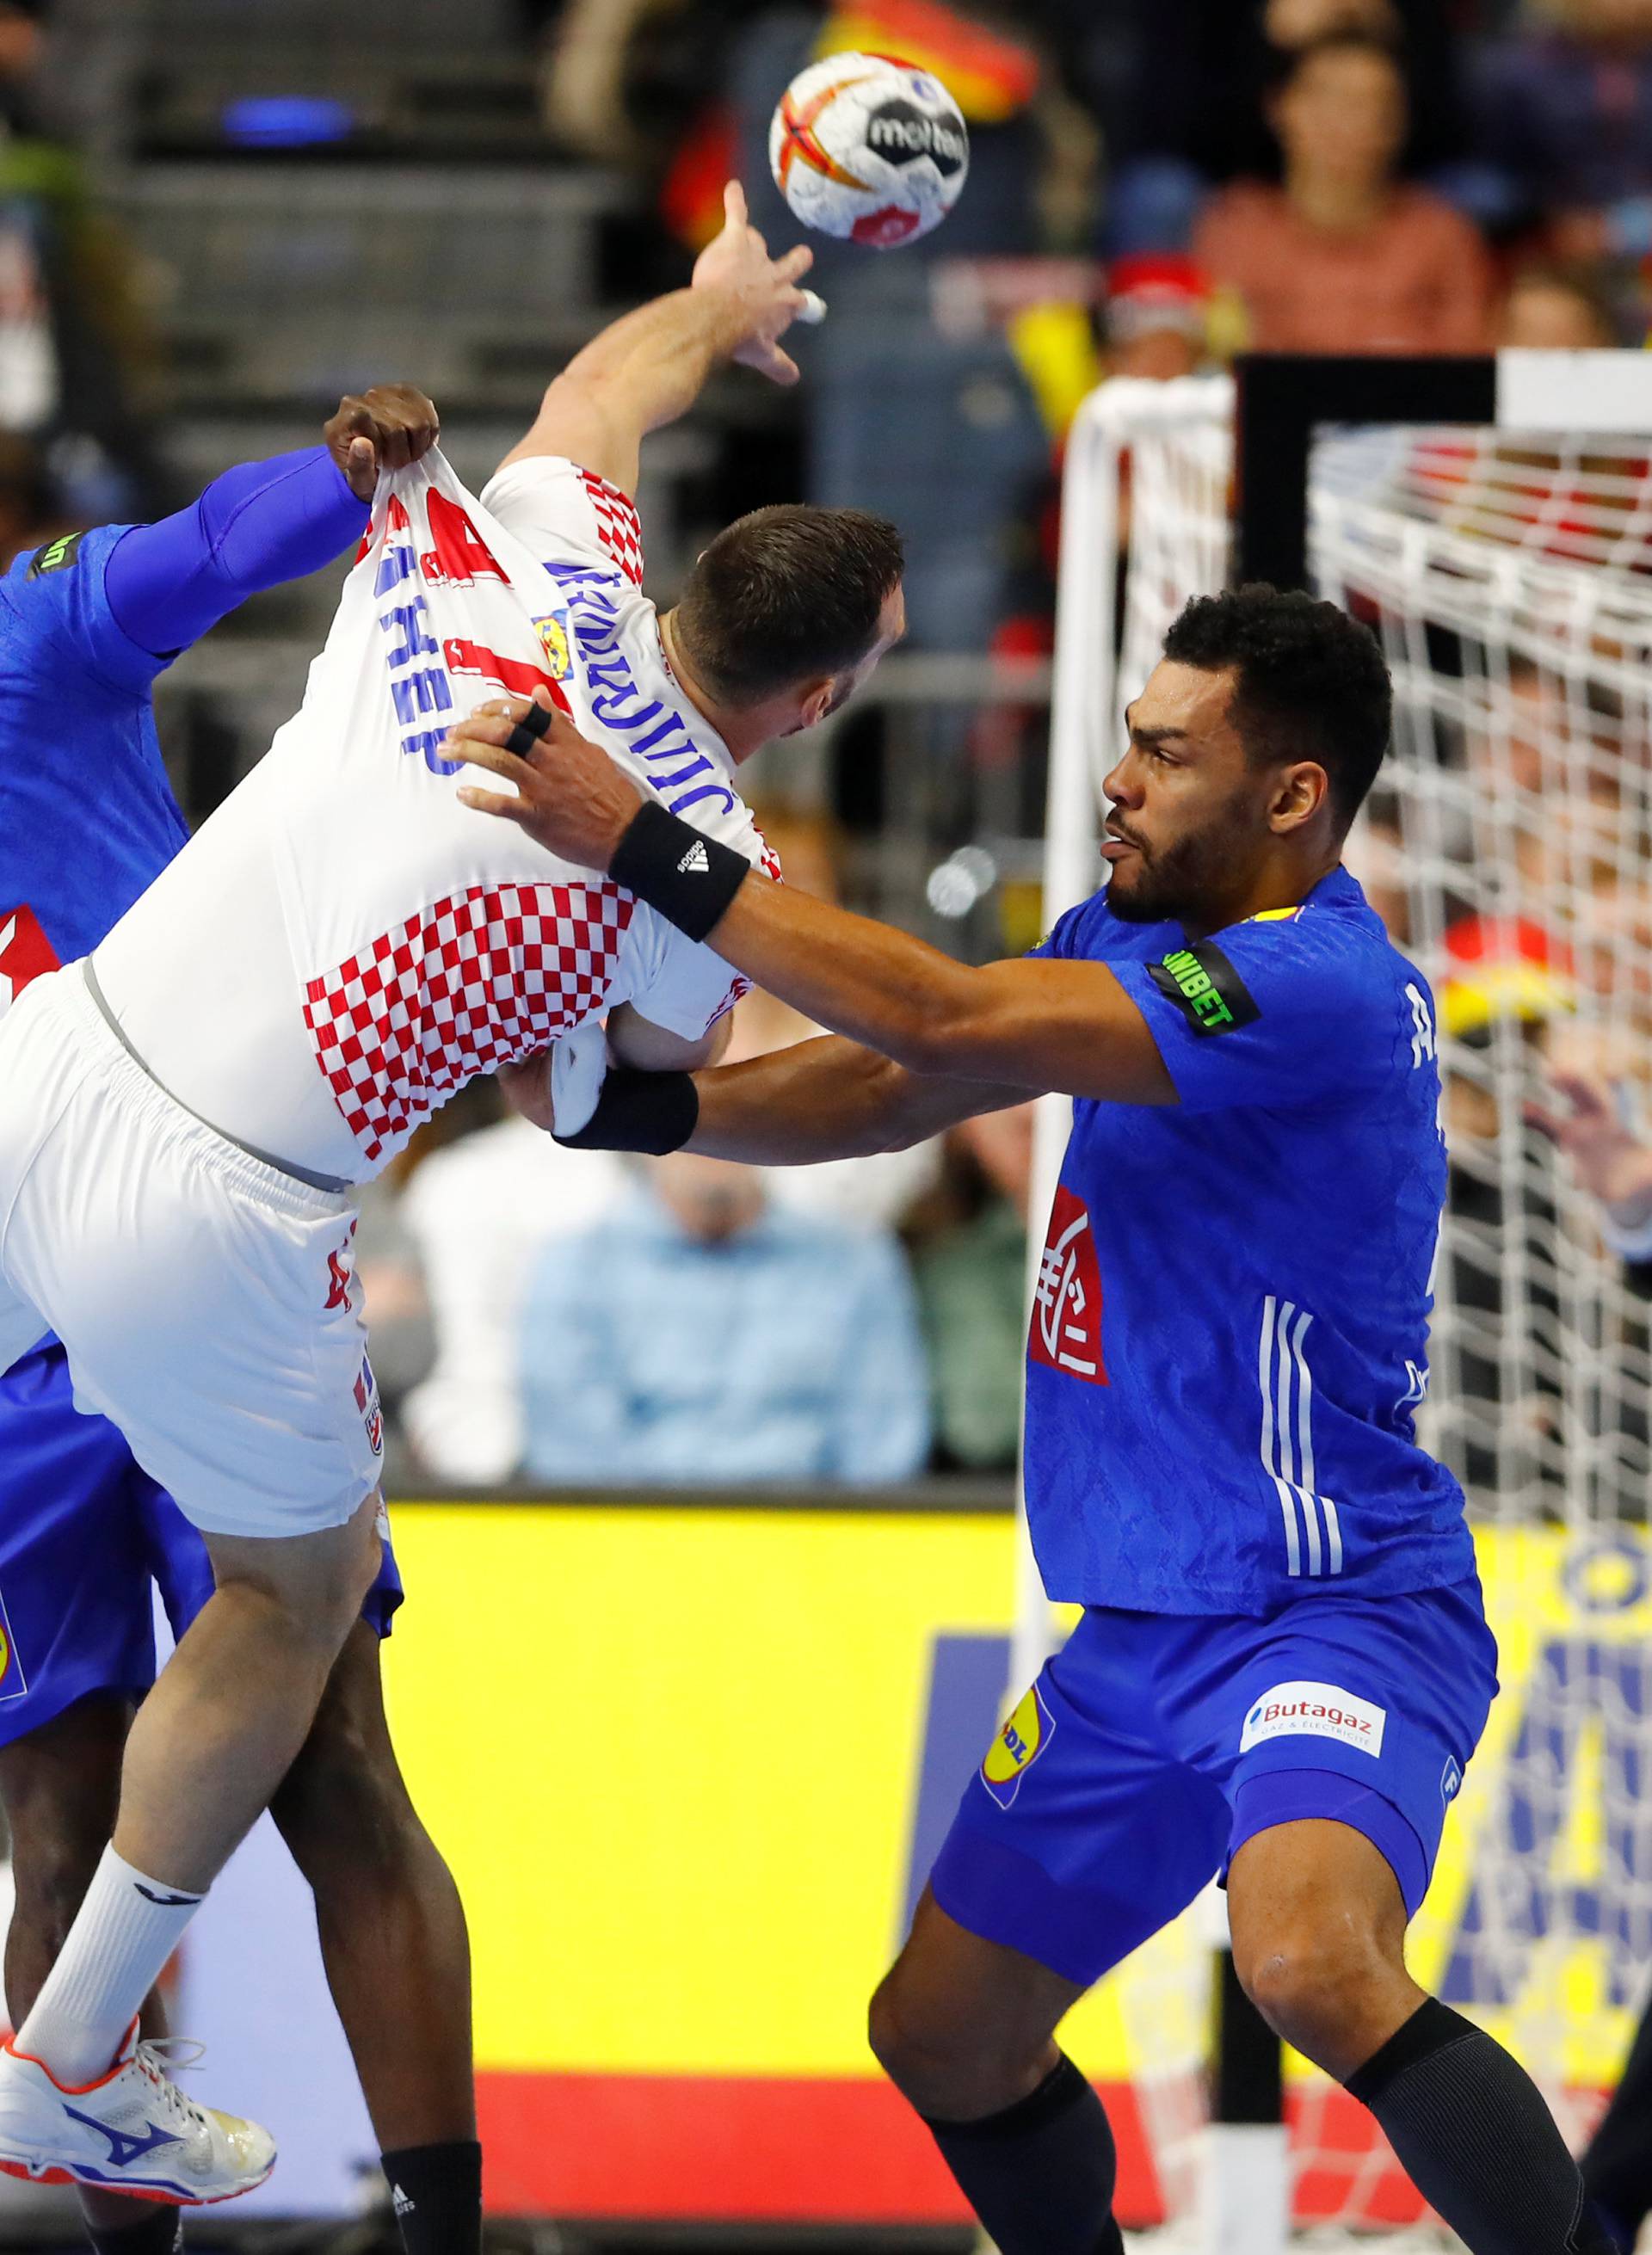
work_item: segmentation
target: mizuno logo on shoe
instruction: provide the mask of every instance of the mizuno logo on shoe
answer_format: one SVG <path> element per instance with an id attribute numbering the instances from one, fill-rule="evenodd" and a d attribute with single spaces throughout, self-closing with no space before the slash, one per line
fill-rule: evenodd
<path id="1" fill-rule="evenodd" d="M 706 847 L 703 841 L 697 841 L 683 856 L 677 866 L 679 874 L 708 874 L 710 866 Z"/>
<path id="2" fill-rule="evenodd" d="M 138 1893 L 151 1902 L 160 1907 L 180 1907 L 198 1905 L 202 1898 L 190 1893 L 162 1892 L 152 1889 L 139 1880 L 134 1880 L 133 1884 Z"/>
<path id="3" fill-rule="evenodd" d="M 113 2167 L 125 2169 L 147 2153 L 182 2141 L 178 2135 L 151 2124 L 144 2125 L 148 2134 L 141 2137 L 121 2130 L 66 2105 L 63 2111 L 72 2119 L 104 2135 L 109 2141 L 109 2163 Z"/>

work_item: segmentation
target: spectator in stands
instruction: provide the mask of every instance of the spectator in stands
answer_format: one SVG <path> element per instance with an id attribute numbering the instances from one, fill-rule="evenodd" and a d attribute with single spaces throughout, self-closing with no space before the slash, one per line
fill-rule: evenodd
<path id="1" fill-rule="evenodd" d="M 1128 96 L 1107 106 L 1110 176 L 1104 216 L 1104 247 L 1108 256 L 1186 249 L 1199 209 L 1211 188 L 1241 177 L 1277 179 L 1280 158 L 1267 122 L 1268 96 L 1292 58 L 1329 39 L 1349 35 L 1379 40 L 1392 48 L 1405 79 L 1409 126 L 1403 155 L 1407 170 L 1456 182 L 1456 160 L 1465 142 L 1453 41 L 1440 0 L 1134 0 L 1135 61 Z"/>
<path id="2" fill-rule="evenodd" d="M 1340 34 L 1302 53 L 1270 105 L 1269 116 L 1284 159 L 1283 185 L 1239 182 L 1214 197 L 1196 229 L 1193 255 L 1218 290 L 1230 292 L 1242 316 L 1244 340 L 1255 350 L 1315 352 L 1467 352 L 1485 348 L 1490 335 L 1491 271 L 1484 247 L 1473 226 L 1438 196 L 1399 180 L 1395 168 L 1407 127 L 1404 83 L 1394 54 L 1381 40 Z"/>
<path id="3" fill-rule="evenodd" d="M 1029 1104 L 967 1120 L 947 1136 L 947 1175 L 943 1191 L 951 1211 L 913 1248 L 913 1268 L 929 1355 L 938 1450 L 943 1463 L 979 1472 L 1013 1467 L 1018 1453 L 1027 1317 L 1026 1226 L 1031 1167 L 1034 1107 Z"/>
<path id="4" fill-rule="evenodd" d="M 1551 247 L 1567 258 L 1639 260 L 1652 250 L 1652 0 L 1557 0 L 1557 22 L 1493 46 L 1480 55 L 1470 81 L 1476 151 L 1501 183 L 1506 226 L 1547 224 Z"/>
<path id="5" fill-rule="evenodd" d="M 0 0 L 0 431 L 33 439 L 46 450 L 56 494 L 68 515 L 84 521 L 140 511 L 154 497 L 154 472 L 147 437 L 134 408 L 134 371 L 143 357 L 144 325 L 133 285 L 134 263 L 95 206 L 83 166 L 74 153 L 48 137 L 35 112 L 30 86 L 41 55 L 46 0 Z"/>
<path id="6" fill-rule="evenodd" d="M 1192 260 L 1176 253 L 1115 259 L 1109 271 L 1106 314 L 1107 373 L 1163 382 L 1196 372 L 1206 358 L 1208 345 L 1209 292 L 1206 278 Z"/>
<path id="7" fill-rule="evenodd" d="M 406 1185 L 398 1211 L 425 1279 L 434 1340 L 434 1365 L 403 1403 L 403 1430 L 410 1451 L 428 1478 L 455 1486 L 491 1486 L 509 1479 L 520 1463 L 523 1447 L 522 1408 L 517 1383 L 522 1314 L 528 1276 L 546 1250 L 596 1225 L 628 1187 L 621 1162 L 611 1154 L 567 1151 L 529 1121 L 514 1114 L 461 1137 L 426 1159 Z"/>
<path id="8" fill-rule="evenodd" d="M 1496 340 L 1498 345 L 1543 349 L 1583 349 L 1616 347 L 1620 343 L 1615 312 L 1606 278 L 1597 267 L 1542 261 L 1524 265 L 1512 277 L 1504 300 Z"/>
<path id="9" fill-rule="evenodd" d="M 520 1342 L 527 1474 L 548 1485 L 705 1485 L 762 1482 L 880 1484 L 908 1479 L 925 1463 L 929 1437 L 926 1378 L 911 1286 L 898 1245 L 886 1233 L 817 1223 L 775 1205 L 756 1171 L 681 1153 L 643 1163 L 629 1194 L 601 1223 L 542 1254 L 529 1284 Z"/>

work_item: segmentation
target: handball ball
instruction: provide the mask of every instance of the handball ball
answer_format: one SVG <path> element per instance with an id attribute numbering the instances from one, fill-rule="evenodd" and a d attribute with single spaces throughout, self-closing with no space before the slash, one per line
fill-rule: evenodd
<path id="1" fill-rule="evenodd" d="M 774 113 L 770 131 L 770 159 L 774 178 L 793 214 L 804 225 L 829 235 L 884 249 L 914 240 L 937 227 L 956 201 L 967 174 L 968 137 L 964 117 L 946 88 L 930 74 L 887 58 L 854 52 L 836 53 L 809 67 L 792 81 Z"/>

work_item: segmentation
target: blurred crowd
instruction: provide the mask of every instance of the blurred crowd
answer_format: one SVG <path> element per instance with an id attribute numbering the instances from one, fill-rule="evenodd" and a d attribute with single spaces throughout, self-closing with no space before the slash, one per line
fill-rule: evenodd
<path id="1" fill-rule="evenodd" d="M 767 125 L 781 88 L 808 61 L 844 48 L 903 54 L 944 78 L 970 121 L 971 184 L 943 229 L 890 257 L 819 240 L 815 280 L 832 317 L 796 342 L 805 382 L 784 402 L 731 389 L 735 428 L 674 530 L 791 495 L 883 508 L 907 537 L 910 653 L 1037 657 L 1051 647 L 1060 453 L 1076 404 L 1105 373 L 1167 381 L 1256 350 L 1412 354 L 1642 344 L 1652 321 L 1652 0 L 499 0 L 527 102 L 518 141 L 483 107 L 480 149 L 411 129 L 397 143 L 383 46 L 353 79 L 336 11 L 271 0 L 258 28 L 292 19 L 250 132 L 235 103 L 186 89 L 170 114 L 193 158 L 499 164 L 623 184 L 624 225 L 601 224 L 588 300 L 552 309 L 591 333 L 618 304 L 678 282 L 719 221 L 721 182 L 737 172 L 771 241 L 798 231 L 768 177 Z M 889 1484 L 931 1469 L 1003 1474 L 1016 1451 L 1030 1149 L 1030 1110 L 995 1114 L 915 1152 L 794 1173 L 568 1154 L 500 1108 L 486 1085 L 434 1120 L 367 1201 L 359 1254 L 400 1483 Z M 171 506 L 200 481 L 181 472 L 166 389 L 186 354 L 154 271 L 169 247 L 123 235 L 63 89 L 75 0 L 0 0 L 0 560 L 73 525 Z M 1569 893 L 1588 910 L 1564 932 L 1529 909 L 1560 851 L 1546 779 L 1592 736 L 1577 688 L 1519 668 L 1499 686 L 1495 758 L 1465 726 L 1443 756 L 1465 782 L 1456 854 L 1515 872 L 1505 897 L 1471 884 L 1452 908 L 1447 1027 L 1493 1061 L 1452 1083 L 1459 1210 L 1497 1228 L 1508 1196 L 1493 1057 L 1507 1022 L 1536 1050 L 1607 963 L 1652 962 L 1652 898 L 1625 874 L 1621 784 L 1594 790 L 1594 818 L 1619 841 Z M 1036 693 L 1012 709 L 938 708 L 924 766 L 938 826 L 917 849 L 934 861 L 982 830 L 980 798 L 935 776 L 1010 775 L 1004 825 L 1033 835 L 1041 803 L 1044 707 Z M 763 811 L 791 882 L 863 903 L 867 843 L 911 820 L 875 760 L 840 758 L 825 782 Z M 476 413 L 527 418 L 544 357 L 503 341 L 473 361 Z M 1381 811 L 1367 846 L 1372 882 L 1402 942 L 1411 931 L 1402 811 Z M 759 994 L 740 1008 L 736 1054 L 807 1038 L 812 1029 Z M 213 19 L 214 0 L 143 0 L 137 20 Z M 1008 917 L 966 941 L 1004 952 L 1035 936 Z M 433 339 L 409 334 L 390 374 L 419 376 Z M 1634 728 L 1621 712 L 1599 716 L 1622 774 Z M 285 85 L 313 18 L 316 84 Z M 189 60 L 175 27 L 155 85 Z M 176 271 L 169 306 L 190 307 L 198 277 Z M 452 39 L 445 10 L 417 20 Z"/>
<path id="2" fill-rule="evenodd" d="M 683 1154 L 654 1160 L 565 1150 L 521 1118 L 500 1115 L 489 1083 L 432 1120 L 363 1202 L 358 1264 L 399 1479 L 479 1486 L 517 1479 L 544 1486 L 893 1486 L 931 1469 L 1000 1474 L 1013 1466 L 1018 1442 L 1032 1107 L 991 1115 L 911 1150 L 792 1170 L 742 1167 Z M 838 895 L 837 838 L 827 822 L 762 808 L 764 832 L 793 882 L 827 899 Z M 819 1029 L 758 990 L 737 1006 L 730 1062 L 810 1038 Z"/>

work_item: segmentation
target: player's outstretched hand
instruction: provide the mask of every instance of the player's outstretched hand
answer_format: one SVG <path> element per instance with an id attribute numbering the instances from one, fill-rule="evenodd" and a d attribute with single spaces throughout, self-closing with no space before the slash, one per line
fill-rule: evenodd
<path id="1" fill-rule="evenodd" d="M 456 793 L 461 803 L 480 812 L 515 822 L 547 849 L 582 868 L 605 872 L 621 838 L 643 803 L 642 796 L 605 752 L 582 737 L 544 689 L 536 689 L 532 700 L 507 697 L 485 703 L 453 727 L 441 746 L 442 756 L 488 769 L 515 786 L 515 797 L 466 785 Z"/>
<path id="2" fill-rule="evenodd" d="M 324 428 L 323 438 L 357 499 L 371 503 L 381 469 L 397 469 L 419 460 L 436 442 L 439 435 L 439 419 L 432 402 L 410 384 L 394 383 L 372 387 L 362 396 L 347 395 Z"/>
<path id="3" fill-rule="evenodd" d="M 763 235 L 750 224 L 743 190 L 737 181 L 729 181 L 724 190 L 725 225 L 697 260 L 692 278 L 694 289 L 721 291 L 738 303 L 749 330 L 732 356 L 783 387 L 797 383 L 800 370 L 777 341 L 810 307 L 810 296 L 798 285 L 814 261 L 812 249 L 801 245 L 777 259 L 770 257 Z"/>

